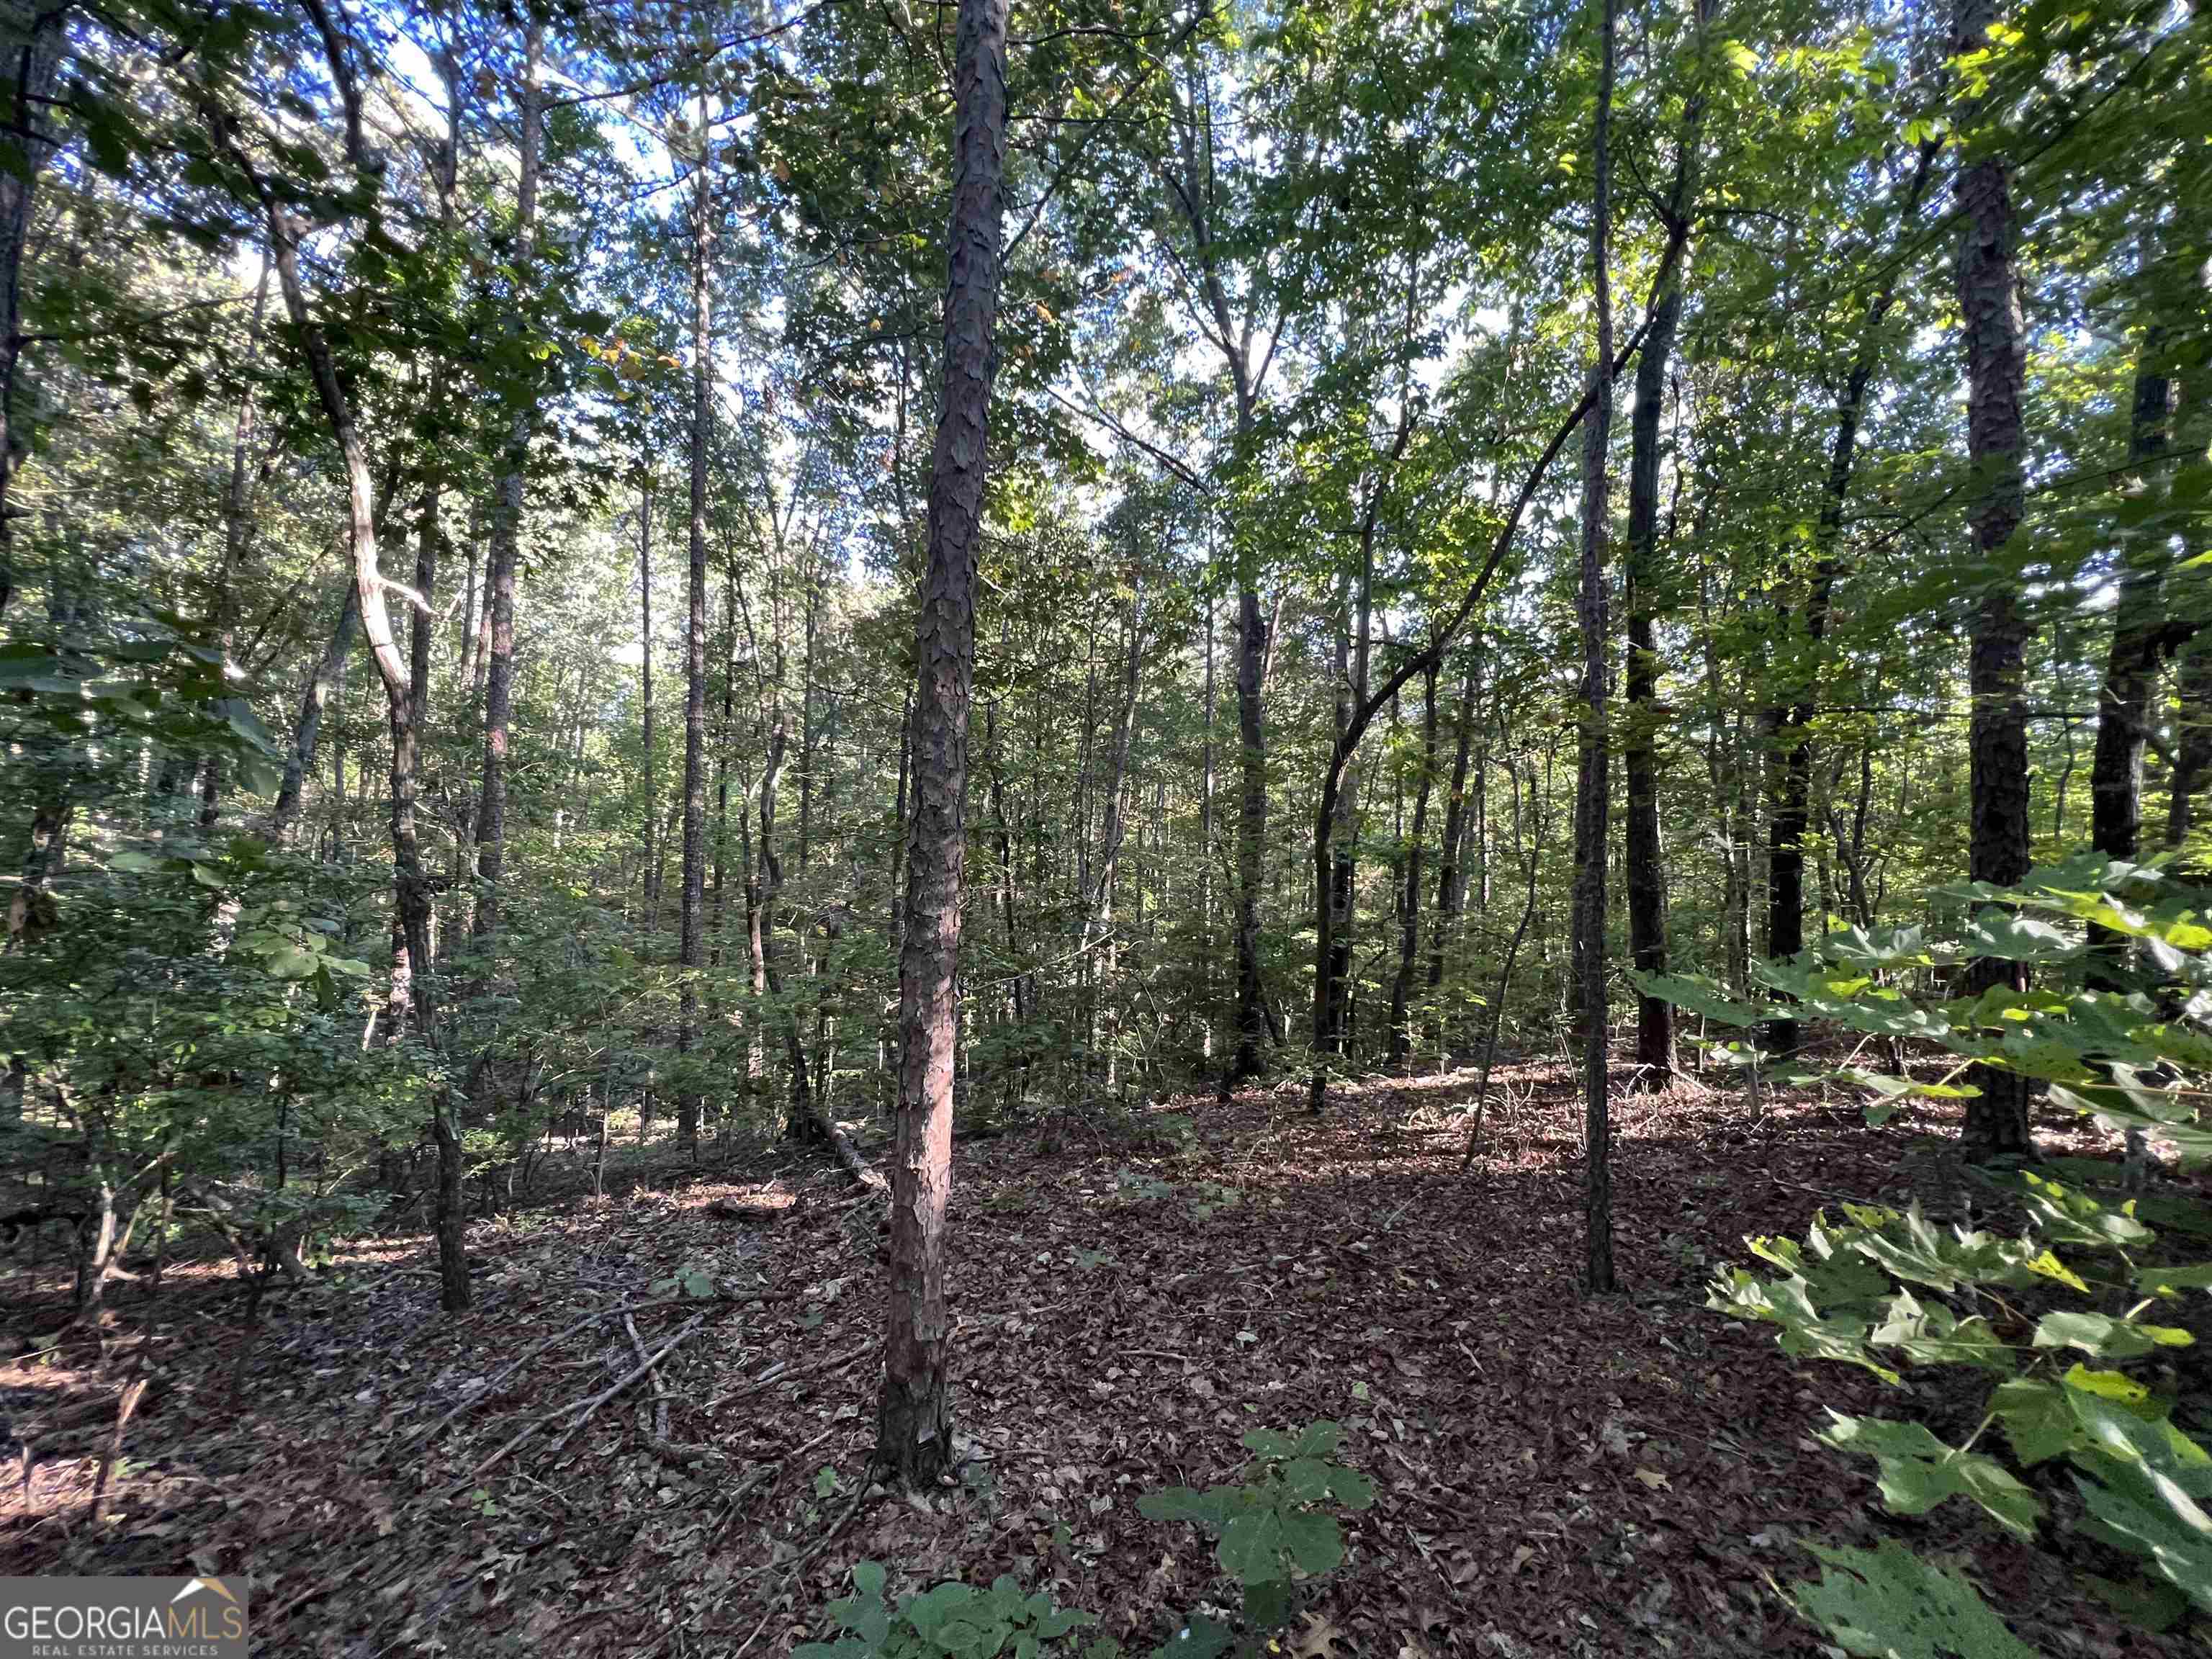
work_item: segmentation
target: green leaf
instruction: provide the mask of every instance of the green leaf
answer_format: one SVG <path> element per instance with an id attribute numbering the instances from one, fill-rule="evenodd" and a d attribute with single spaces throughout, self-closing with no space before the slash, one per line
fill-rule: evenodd
<path id="1" fill-rule="evenodd" d="M 1285 1544 L 1281 1512 L 1272 1508 L 1255 1508 L 1231 1517 L 1223 1528 L 1216 1555 L 1223 1570 L 1243 1584 L 1282 1575 L 1280 1558 Z"/>
<path id="2" fill-rule="evenodd" d="M 2058 1311 L 2045 1315 L 2038 1325 L 2032 1341 L 2037 1348 L 2076 1347 L 2097 1358 L 2117 1359 L 2136 1358 L 2159 1348 L 2191 1346 L 2194 1340 L 2190 1332 L 2174 1328 L 2140 1324 L 2093 1312 Z"/>
<path id="3" fill-rule="evenodd" d="M 1280 1516 L 1280 1538 L 1298 1570 L 1311 1576 L 1333 1571 L 1341 1561 L 1344 1554 L 1340 1529 L 1333 1516 L 1318 1512 L 1290 1512 Z"/>
<path id="4" fill-rule="evenodd" d="M 1792 1596 L 1801 1613 L 1848 1653 L 1878 1659 L 2037 1659 L 2033 1650 L 2012 1634 L 1968 1580 L 1923 1560 L 1893 1540 L 1884 1540 L 1875 1551 L 1808 1546 L 1825 1565 L 1820 1580 L 1792 1585 Z"/>
<path id="5" fill-rule="evenodd" d="M 1886 1504 L 1894 1514 L 1921 1515 L 1954 1496 L 1966 1496 L 2018 1536 L 2032 1538 L 2043 1510 L 2041 1501 L 2001 1463 L 1985 1455 L 1950 1448 L 1920 1423 L 1846 1416 L 1831 1411 L 1831 1425 L 1817 1437 L 1836 1449 L 1869 1454 L 1877 1459 L 1879 1485 Z"/>

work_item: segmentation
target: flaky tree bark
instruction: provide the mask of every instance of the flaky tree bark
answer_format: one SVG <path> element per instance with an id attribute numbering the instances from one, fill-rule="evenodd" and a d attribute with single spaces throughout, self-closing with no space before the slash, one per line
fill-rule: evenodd
<path id="1" fill-rule="evenodd" d="M 679 1013 L 676 1052 L 686 1055 L 697 1040 L 697 974 L 703 963 L 702 928 L 705 854 L 705 727 L 708 453 L 712 410 L 710 259 L 714 239 L 711 130 L 704 94 L 698 101 L 700 151 L 695 165 L 692 291 L 692 412 L 689 465 L 690 507 L 686 653 L 685 748 L 682 814 L 682 866 L 679 913 Z M 679 1147 L 689 1156 L 696 1153 L 700 1096 L 688 1083 L 678 1097 Z"/>
<path id="2" fill-rule="evenodd" d="M 526 495 L 528 451 L 534 413 L 531 398 L 520 395 L 514 403 L 495 500 L 486 574 L 489 641 L 484 686 L 484 745 L 478 809 L 474 831 L 478 892 L 471 930 L 480 949 L 488 948 L 496 938 L 506 841 L 507 767 L 514 671 L 515 584 L 519 529 Z M 526 31 L 524 79 L 520 90 L 519 173 L 515 269 L 526 274 L 533 261 L 542 125 L 538 79 L 543 26 L 532 21 Z"/>
<path id="3" fill-rule="evenodd" d="M 53 144 L 44 131 L 45 102 L 54 92 L 67 9 L 48 0 L 0 0 L 0 125 L 17 159 L 16 165 L 0 168 L 0 616 L 3 616 L 15 588 L 9 494 L 15 462 L 25 442 L 12 422 L 16 374 L 21 347 L 21 266 L 37 182 Z"/>
<path id="4" fill-rule="evenodd" d="M 876 1456 L 878 1466 L 910 1487 L 932 1484 L 953 1462 L 945 1279 L 957 1010 L 955 988 L 961 920 L 968 726 L 974 670 L 974 591 L 988 470 L 991 392 L 997 365 L 994 334 L 1001 261 L 1007 0 L 959 0 L 956 46 L 953 191 L 942 354 L 944 380 L 928 494 L 927 557 L 916 627 L 915 761 L 902 973 L 900 1085 L 893 1176 L 888 1327 Z"/>
<path id="5" fill-rule="evenodd" d="M 1585 1121 L 1586 1283 L 1594 1292 L 1613 1289 L 1608 1084 L 1606 921 L 1607 838 L 1610 792 L 1606 674 L 1608 637 L 1605 563 L 1607 514 L 1607 457 L 1612 410 L 1610 365 L 1613 356 L 1609 257 L 1611 106 L 1614 79 L 1616 0 L 1597 0 L 1601 21 L 1600 64 L 1594 137 L 1594 196 L 1589 240 L 1595 318 L 1595 349 L 1590 371 L 1594 399 L 1583 428 L 1578 602 L 1583 653 L 1572 936 L 1580 1001 Z"/>
<path id="6" fill-rule="evenodd" d="M 2029 781 L 2023 664 L 2028 632 L 2017 575 L 2004 568 L 2008 545 L 2024 513 L 2023 407 L 2027 341 L 2016 263 L 2016 233 L 2008 161 L 1985 133 L 1972 142 L 1954 189 L 1961 233 L 1955 272 L 1968 381 L 1968 445 L 1976 493 L 1967 509 L 1981 594 L 1973 618 L 1969 649 L 1971 832 L 1970 874 L 1974 880 L 2012 887 L 2030 868 Z M 1964 1141 L 1977 1157 L 2030 1151 L 2026 1079 L 2008 1071 L 1978 1066 L 1969 1075 L 1981 1093 L 1967 1101 Z M 1960 0 L 1954 46 L 1962 52 L 1978 48 L 1996 17 L 1995 0 Z M 1969 964 L 1968 994 L 2004 986 L 2026 990 L 2024 965 L 1986 957 Z"/>

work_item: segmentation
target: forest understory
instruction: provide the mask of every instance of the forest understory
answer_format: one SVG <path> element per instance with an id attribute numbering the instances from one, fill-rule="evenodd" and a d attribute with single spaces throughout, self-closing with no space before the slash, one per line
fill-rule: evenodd
<path id="1" fill-rule="evenodd" d="M 1137 1515 L 1140 1492 L 1229 1477 L 1244 1431 L 1334 1419 L 1376 1502 L 1348 1521 L 1344 1567 L 1310 1586 L 1280 1648 L 1298 1656 L 1819 1654 L 1775 1589 L 1807 1569 L 1797 1539 L 1875 1536 L 1871 1473 L 1816 1446 L 1826 1410 L 1896 1407 L 1880 1382 L 1797 1367 L 1763 1333 L 1703 1310 L 1707 1279 L 1753 1234 L 1796 1230 L 1815 1206 L 1869 1199 L 1960 1218 L 1954 1109 L 1923 1100 L 1875 1129 L 1855 1102 L 1803 1090 L 1749 1097 L 1693 1078 L 1618 1102 L 1616 1223 L 1623 1293 L 1580 1292 L 1580 1104 L 1571 1066 L 1531 1060 L 1498 1069 L 1480 1149 L 1464 1170 L 1475 1073 L 1352 1085 L 1316 1121 L 1297 1085 L 1164 1103 L 1105 1129 L 1071 1116 L 962 1145 L 951 1218 L 961 1480 L 927 1497 L 899 1497 L 868 1481 L 883 1324 L 882 1204 L 827 1156 L 773 1145 L 706 1149 L 697 1172 L 659 1142 L 618 1154 L 595 1199 L 590 1145 L 555 1150 L 531 1204 L 471 1225 L 476 1305 L 460 1316 L 437 1312 L 434 1241 L 427 1234 L 357 1242 L 304 1289 L 271 1289 L 246 1343 L 240 1282 L 227 1262 L 171 1263 L 158 1298 L 124 1284 L 100 1326 L 0 1370 L 13 1443 L 0 1472 L 0 1569 L 12 1574 L 245 1573 L 258 1653 L 776 1654 L 826 1627 L 822 1608 L 866 1558 L 912 1585 L 1006 1573 L 1104 1614 L 1103 1632 L 1133 1644 L 1165 1638 L 1161 1608 L 1233 1601 L 1203 1540 Z M 1886 1526 L 1982 1580 L 2044 1655 L 2179 1654 L 2185 1641 L 2126 1630 L 2069 1584 L 2063 1562 L 1951 1509 Z M 68 1318 L 68 1277 L 15 1272 L 5 1285 L 8 1352 Z M 1913 1407 L 1942 1430 L 1969 1431 L 1940 1384 L 1913 1387 Z M 2045 1151 L 2108 1154 L 2094 1128 L 2069 1123 Z M 119 1397 L 145 1381 L 115 1453 Z"/>

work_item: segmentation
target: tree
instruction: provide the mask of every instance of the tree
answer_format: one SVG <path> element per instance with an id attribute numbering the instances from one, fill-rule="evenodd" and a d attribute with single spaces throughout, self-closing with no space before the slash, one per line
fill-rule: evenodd
<path id="1" fill-rule="evenodd" d="M 1606 917 L 1606 870 L 1610 793 L 1606 659 L 1608 646 L 1605 558 L 1607 534 L 1607 453 L 1610 431 L 1613 343 L 1609 266 L 1611 111 L 1615 71 L 1615 0 L 1596 0 L 1598 73 L 1593 137 L 1592 209 L 1589 234 L 1595 344 L 1589 373 L 1591 408 L 1583 432 L 1579 582 L 1577 607 L 1583 652 L 1576 818 L 1573 939 L 1582 1046 L 1581 1075 L 1585 1106 L 1585 1282 L 1594 1292 L 1614 1288 L 1612 1230 Z"/>
<path id="2" fill-rule="evenodd" d="M 927 555 L 915 632 L 915 760 L 900 1002 L 900 1081 L 892 1181 L 890 1295 L 884 1390 L 878 1415 L 877 1462 L 909 1486 L 931 1483 L 952 1463 L 945 1226 L 951 1178 L 952 1070 L 963 881 L 968 720 L 974 673 L 974 588 L 988 471 L 992 382 L 997 368 L 995 329 L 1001 266 L 1007 9 L 1006 0 L 960 0 L 956 33 L 953 205 L 948 241 L 942 354 L 943 386 L 929 481 Z"/>
<path id="3" fill-rule="evenodd" d="M 1956 277 L 1968 387 L 1967 428 L 1973 496 L 1966 510 L 1980 594 L 1975 605 L 1969 644 L 1971 818 L 1969 872 L 1973 880 L 2011 888 L 2030 870 L 2029 775 L 2024 663 L 2029 628 L 2023 612 L 2015 534 L 2024 514 L 2026 331 L 2020 293 L 2010 165 L 1999 133 L 1974 131 L 1954 190 L 1960 226 Z M 1982 1157 L 2030 1151 L 2027 1079 L 2015 1072 L 1977 1066 L 1964 1130 L 1969 1148 Z M 1961 0 L 1956 20 L 1956 51 L 1969 68 L 1983 55 L 1996 13 L 1994 0 Z M 2026 967 L 2002 957 L 1984 956 L 1972 963 L 1966 986 L 1972 995 L 2003 987 L 2026 991 Z"/>

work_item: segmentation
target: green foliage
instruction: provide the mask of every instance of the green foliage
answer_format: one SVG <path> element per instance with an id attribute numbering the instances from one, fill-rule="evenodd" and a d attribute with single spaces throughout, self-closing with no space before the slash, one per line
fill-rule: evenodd
<path id="1" fill-rule="evenodd" d="M 1058 1607 L 1044 1591 L 1024 1595 L 1012 1577 L 1001 1576 L 986 1590 L 954 1580 L 900 1599 L 895 1607 L 884 1601 L 886 1574 L 880 1564 L 863 1560 L 854 1566 L 854 1592 L 830 1604 L 829 1610 L 842 1636 L 830 1642 L 805 1644 L 793 1649 L 793 1659 L 989 1659 L 1002 1653 L 1025 1659 L 1042 1654 L 1072 1652 L 1075 1633 L 1098 1622 L 1091 1613 Z M 1099 1638 L 1082 1649 L 1083 1659 L 1106 1659 L 1120 1651 L 1118 1643 Z"/>
<path id="2" fill-rule="evenodd" d="M 1873 1551 L 1810 1546 L 1825 1567 L 1820 1580 L 1793 1586 L 1792 1597 L 1802 1614 L 1849 1654 L 1889 1659 L 2031 1659 L 2034 1652 L 2004 1627 L 1969 1582 L 1886 1539 Z"/>
<path id="3" fill-rule="evenodd" d="M 1372 1503 L 1373 1489 L 1364 1476 L 1334 1461 L 1343 1432 L 1337 1424 L 1322 1419 L 1292 1435 L 1257 1428 L 1242 1438 L 1254 1455 L 1244 1481 L 1202 1489 L 1178 1487 L 1146 1493 L 1139 1500 L 1139 1512 L 1152 1520 L 1190 1522 L 1217 1540 L 1216 1558 L 1223 1571 L 1243 1586 L 1245 1616 L 1258 1628 L 1274 1628 L 1288 1621 L 1293 1580 L 1328 1573 L 1343 1559 L 1343 1540 L 1339 1522 L 1321 1506 L 1331 1502 L 1348 1510 L 1363 1510 Z"/>
<path id="4" fill-rule="evenodd" d="M 2021 1539 L 2036 1541 L 2047 1523 L 2074 1531 L 2130 1564 L 2135 1579 L 2089 1586 L 2124 1611 L 2154 1624 L 2212 1607 L 2212 1456 L 2176 1419 L 2199 1372 L 2169 1362 L 2195 1344 L 2212 1269 L 2198 1260 L 2212 1213 L 2174 1194 L 2140 1201 L 2119 1166 L 2075 1159 L 2057 1166 L 1984 1172 L 1980 1178 L 2017 1207 L 2017 1232 L 1935 1224 L 1918 1210 L 1844 1204 L 1840 1222 L 1817 1214 L 1802 1240 L 1753 1238 L 1750 1249 L 1773 1273 L 1731 1268 L 1715 1279 L 1707 1305 L 1730 1316 L 1775 1324 L 1785 1352 L 1860 1366 L 1896 1387 L 1914 1367 L 1942 1367 L 1979 1381 L 1980 1425 L 1955 1445 L 1923 1422 L 1832 1413 L 1824 1443 L 1875 1461 L 1882 1503 L 1893 1513 L 1915 1516 L 1960 1498 Z M 1940 1085 L 1848 1068 L 1823 1075 L 1871 1091 L 1877 1121 L 1911 1095 L 1972 1096 L 1972 1086 L 1951 1083 L 1971 1060 L 2048 1080 L 2051 1103 L 2172 1145 L 2185 1165 L 2212 1155 L 2212 1132 L 2204 1126 L 2212 901 L 2154 869 L 2082 859 L 2037 872 L 2016 892 L 1978 884 L 1960 893 L 1978 904 L 1966 951 L 2030 962 L 2051 972 L 2051 988 L 1995 991 L 1945 1004 L 1912 995 L 1892 973 L 1949 957 L 1908 934 L 1880 944 L 1856 930 L 1833 934 L 1792 963 L 1767 964 L 1761 977 L 1813 1015 L 1868 1034 L 1910 1035 L 1938 1045 L 1958 1061 Z M 2025 1654 L 1968 1583 L 1887 1542 L 1878 1553 L 1815 1551 L 1831 1571 L 1793 1592 L 1801 1612 L 1852 1654 Z M 2137 989 L 2090 988 L 2079 981 L 2091 924 L 2134 943 L 2103 964 L 2103 979 L 2125 970 Z M 2052 1500 L 2061 1476 L 2075 1502 Z"/>
<path id="5" fill-rule="evenodd" d="M 1373 1488 L 1364 1476 L 1334 1461 L 1342 1431 L 1324 1419 L 1291 1433 L 1255 1428 L 1242 1438 L 1253 1455 L 1244 1482 L 1199 1490 L 1182 1486 L 1145 1493 L 1139 1499 L 1139 1513 L 1154 1521 L 1193 1522 L 1216 1540 L 1218 1565 L 1243 1587 L 1249 1652 L 1291 1618 L 1292 1583 L 1334 1570 L 1344 1557 L 1341 1529 L 1324 1504 L 1358 1511 L 1372 1504 Z M 795 1648 L 793 1659 L 921 1659 L 921 1656 L 1029 1656 L 1062 1650 L 1054 1645 L 1099 1622 L 1093 1613 L 1058 1607 L 1043 1591 L 1024 1595 L 1012 1578 L 1002 1576 L 986 1591 L 954 1580 L 888 1605 L 884 1568 L 865 1560 L 854 1566 L 854 1594 L 829 1604 L 840 1638 Z M 1231 1627 L 1202 1614 L 1177 1617 L 1174 1631 L 1149 1659 L 1212 1659 L 1237 1645 Z M 1099 1637 L 1081 1648 L 1082 1659 L 1112 1659 L 1122 1651 L 1118 1641 Z"/>

